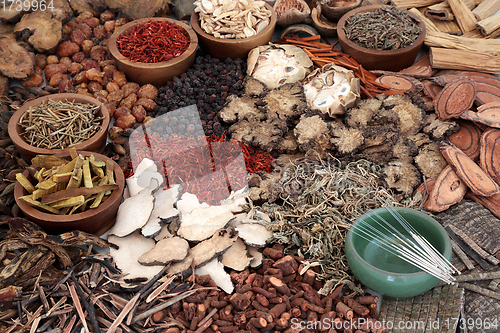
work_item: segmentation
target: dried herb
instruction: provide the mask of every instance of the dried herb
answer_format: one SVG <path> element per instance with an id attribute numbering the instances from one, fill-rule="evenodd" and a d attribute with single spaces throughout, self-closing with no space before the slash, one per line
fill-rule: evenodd
<path id="1" fill-rule="evenodd" d="M 20 134 L 26 142 L 35 147 L 49 149 L 63 149 L 67 147 L 73 146 L 90 138 L 101 128 L 103 117 L 97 117 L 101 106 L 83 103 L 77 103 L 73 101 L 55 101 L 50 99 L 38 105 L 30 108 L 20 117 L 19 125 L 23 127 L 24 132 Z"/>
<path id="2" fill-rule="evenodd" d="M 358 45 L 369 49 L 388 50 L 392 50 L 402 48 L 412 44 L 418 37 L 422 30 L 418 25 L 415 19 L 409 15 L 407 11 L 396 7 L 383 7 L 372 12 L 360 13 L 350 16 L 346 21 L 344 29 L 347 38 Z"/>
<path id="3" fill-rule="evenodd" d="M 189 46 L 190 40 L 188 33 L 181 27 L 177 24 L 162 20 L 151 20 L 147 22 L 141 22 L 136 25 L 127 31 L 127 33 L 118 37 L 117 44 L 120 53 L 133 62 L 152 63 L 164 62 L 180 56 Z"/>
<path id="4" fill-rule="evenodd" d="M 321 266 L 319 277 L 327 281 L 322 291 L 326 293 L 341 284 L 347 284 L 352 290 L 363 293 L 355 284 L 355 280 L 346 261 L 344 250 L 345 235 L 352 221 L 367 211 L 382 206 L 376 197 L 380 197 L 394 206 L 414 207 L 416 203 L 412 201 L 398 203 L 391 192 L 379 184 L 382 168 L 365 160 L 360 160 L 347 164 L 333 158 L 319 161 L 312 158 L 306 158 L 297 161 L 282 171 L 282 176 L 275 189 L 282 200 L 282 204 L 265 204 L 261 207 L 274 221 L 269 227 L 275 232 L 272 241 L 286 244 L 285 252 L 301 255 L 307 258 L 309 267 Z"/>

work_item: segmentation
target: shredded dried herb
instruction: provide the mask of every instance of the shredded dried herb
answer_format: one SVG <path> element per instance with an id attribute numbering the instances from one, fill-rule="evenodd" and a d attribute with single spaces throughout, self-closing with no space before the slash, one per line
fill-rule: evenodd
<path id="1" fill-rule="evenodd" d="M 283 203 L 264 204 L 262 208 L 274 221 L 269 227 L 275 232 L 271 241 L 284 244 L 286 252 L 305 256 L 310 266 L 321 266 L 320 278 L 327 281 L 321 292 L 326 293 L 341 284 L 345 284 L 358 293 L 363 293 L 355 284 L 355 279 L 350 270 L 344 252 L 344 242 L 346 233 L 350 225 L 357 217 L 370 210 L 382 207 L 376 197 L 382 198 L 390 204 L 396 206 L 416 207 L 417 203 L 412 200 L 405 202 L 397 202 L 393 194 L 379 183 L 382 168 L 365 160 L 360 160 L 347 164 L 333 157 L 326 160 L 307 159 L 299 160 L 284 170 L 276 190 Z"/>
<path id="2" fill-rule="evenodd" d="M 414 18 L 410 16 L 406 10 L 395 7 L 384 7 L 371 12 L 354 14 L 347 19 L 344 28 L 345 33 L 347 38 L 358 45 L 369 49 L 388 50 L 403 48 L 412 44 L 418 37 L 422 31 Z"/>

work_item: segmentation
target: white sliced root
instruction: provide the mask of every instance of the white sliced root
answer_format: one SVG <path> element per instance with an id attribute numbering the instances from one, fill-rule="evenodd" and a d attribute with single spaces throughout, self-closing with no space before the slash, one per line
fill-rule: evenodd
<path id="1" fill-rule="evenodd" d="M 234 216 L 230 210 L 233 205 L 224 205 L 222 206 L 214 206 L 197 208 L 187 214 L 182 214 L 180 217 L 180 226 L 177 232 L 178 235 L 190 241 L 201 241 L 210 237 L 219 229 L 224 228 Z"/>
<path id="2" fill-rule="evenodd" d="M 178 215 L 179 213 L 177 209 L 174 206 L 179 197 L 180 185 L 175 185 L 168 189 L 161 189 L 154 193 L 154 208 L 151 214 L 149 219 L 146 224 L 142 229 L 142 234 L 147 237 L 153 237 L 161 232 L 162 226 L 162 220 L 168 220 Z"/>
<path id="3" fill-rule="evenodd" d="M 228 250 L 223 254 L 221 262 L 224 266 L 233 269 L 237 271 L 241 271 L 248 267 L 252 261 L 252 257 L 248 255 L 246 246 L 242 240 L 239 237 Z"/>
<path id="4" fill-rule="evenodd" d="M 109 242 L 118 246 L 118 250 L 117 250 L 110 246 L 110 254 L 113 258 L 116 265 L 122 272 L 124 280 L 130 280 L 142 278 L 152 279 L 163 267 L 159 266 L 146 267 L 138 262 L 138 258 L 144 253 L 148 252 L 155 247 L 155 241 L 144 237 L 137 231 L 126 237 L 119 237 L 112 235 L 107 236 Z"/>
<path id="5" fill-rule="evenodd" d="M 187 255 L 190 249 L 189 244 L 185 239 L 178 237 L 172 237 L 170 238 L 166 238 L 158 242 L 153 249 L 141 255 L 138 260 L 141 264 L 148 266 L 156 266 L 158 265 L 163 266 L 171 262 L 175 262 L 183 260 Z"/>
<path id="6" fill-rule="evenodd" d="M 181 198 L 181 199 L 176 202 L 176 206 L 178 210 L 181 215 L 190 213 L 192 211 L 196 208 L 206 207 L 210 206 L 206 203 L 200 203 L 196 195 L 194 194 L 188 193 L 184 193 Z"/>
<path id="7" fill-rule="evenodd" d="M 123 201 L 118 210 L 115 223 L 108 233 L 111 235 L 122 237 L 126 236 L 143 227 L 148 221 L 154 206 L 153 202 L 154 198 L 149 189 L 144 189 L 138 194 Z"/>
<path id="8" fill-rule="evenodd" d="M 268 230 L 265 226 L 257 223 L 243 223 L 235 227 L 238 232 L 239 237 L 243 240 L 246 244 L 258 247 L 265 247 L 267 239 L 271 238 L 273 234 L 272 232 Z"/>
<path id="9" fill-rule="evenodd" d="M 215 258 L 206 264 L 196 269 L 195 270 L 195 274 L 200 275 L 206 275 L 206 274 L 210 275 L 218 287 L 228 294 L 230 294 L 233 292 L 234 288 L 230 275 L 224 270 L 224 265 Z"/>
<path id="10" fill-rule="evenodd" d="M 252 258 L 251 262 L 250 263 L 250 267 L 255 268 L 259 267 L 262 263 L 263 256 L 262 252 L 260 252 L 258 248 L 253 246 L 247 245 L 247 249 L 248 253 Z"/>

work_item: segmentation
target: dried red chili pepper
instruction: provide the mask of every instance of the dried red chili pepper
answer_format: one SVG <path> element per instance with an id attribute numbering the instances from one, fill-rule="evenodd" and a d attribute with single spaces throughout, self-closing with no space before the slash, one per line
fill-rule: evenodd
<path id="1" fill-rule="evenodd" d="M 120 35 L 117 40 L 117 46 L 120 53 L 132 62 L 155 63 L 167 61 L 180 56 L 189 47 L 190 41 L 189 35 L 183 28 L 176 24 L 163 20 L 154 20 L 152 19 L 146 22 L 141 22 L 128 30 L 126 34 Z"/>

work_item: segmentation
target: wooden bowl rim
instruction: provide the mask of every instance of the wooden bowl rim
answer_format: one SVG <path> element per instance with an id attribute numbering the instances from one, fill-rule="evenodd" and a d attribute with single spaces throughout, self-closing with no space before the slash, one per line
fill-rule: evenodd
<path id="1" fill-rule="evenodd" d="M 269 32 L 271 29 L 274 30 L 276 25 L 277 19 L 277 15 L 272 6 L 267 3 L 265 3 L 266 8 L 271 11 L 271 17 L 270 21 L 268 25 L 264 30 L 257 34 L 253 36 L 245 38 L 236 39 L 232 39 L 218 38 L 205 32 L 201 27 L 199 23 L 199 13 L 195 12 L 191 15 L 190 22 L 193 29 L 201 38 L 222 44 L 238 44 L 251 43 L 257 40 L 262 36 Z"/>
<path id="2" fill-rule="evenodd" d="M 333 12 L 341 12 L 346 10 L 344 9 L 349 9 L 350 7 L 350 10 L 354 9 L 359 6 L 360 6 L 363 1 L 364 0 L 356 0 L 356 3 L 350 6 L 343 7 L 339 7 L 331 6 L 329 4 L 334 1 L 331 1 L 322 5 L 322 10 L 325 8 L 329 8 L 327 9 Z"/>
<path id="3" fill-rule="evenodd" d="M 176 66 L 186 60 L 196 51 L 198 44 L 198 36 L 190 26 L 180 21 L 164 17 L 156 17 L 154 18 L 144 18 L 135 20 L 124 25 L 115 30 L 110 38 L 108 46 L 111 54 L 114 59 L 125 65 L 141 69 L 162 69 Z M 147 22 L 151 20 L 166 21 L 176 24 L 184 29 L 188 34 L 190 39 L 190 43 L 188 47 L 180 56 L 167 61 L 155 63 L 151 63 L 133 62 L 129 60 L 118 51 L 117 42 L 118 37 L 126 32 L 131 28 L 141 22 Z"/>
<path id="4" fill-rule="evenodd" d="M 102 114 L 104 118 L 100 129 L 89 139 L 73 146 L 79 151 L 85 151 L 85 148 L 101 140 L 103 135 L 107 135 L 107 131 L 109 126 L 110 120 L 109 112 L 105 104 L 93 97 L 87 95 L 71 93 L 60 93 L 58 94 L 46 95 L 25 103 L 13 114 L 8 124 L 8 134 L 15 145 L 26 151 L 28 151 L 36 155 L 40 154 L 45 155 L 51 155 L 69 153 L 70 147 L 62 149 L 50 149 L 34 147 L 26 142 L 19 134 L 21 126 L 18 123 L 22 115 L 30 108 L 38 105 L 45 101 L 50 99 L 58 101 L 63 100 L 74 100 L 75 102 L 99 105 Z"/>
<path id="5" fill-rule="evenodd" d="M 366 6 L 362 6 L 354 9 L 346 13 L 339 19 L 337 27 L 337 35 L 339 40 L 358 52 L 360 52 L 374 56 L 387 56 L 403 54 L 408 52 L 416 48 L 420 48 L 426 36 L 426 30 L 425 23 L 418 17 L 412 13 L 407 11 L 409 15 L 415 19 L 418 23 L 418 25 L 422 30 L 417 39 L 410 45 L 399 49 L 391 50 L 381 50 L 364 48 L 358 45 L 347 38 L 344 31 L 344 26 L 347 19 L 351 16 L 355 14 L 374 11 L 378 9 L 391 6 L 383 5 L 370 5 Z"/>
<path id="6" fill-rule="evenodd" d="M 27 212 L 32 216 L 36 216 L 36 218 L 52 224 L 57 223 L 72 223 L 98 215 L 105 211 L 117 201 L 122 199 L 122 195 L 125 185 L 125 177 L 119 165 L 114 161 L 108 157 L 98 153 L 87 151 L 77 151 L 84 156 L 89 156 L 92 154 L 97 158 L 103 161 L 111 160 L 113 162 L 114 168 L 115 181 L 118 186 L 109 196 L 108 198 L 95 209 L 90 209 L 80 213 L 71 215 L 57 215 L 43 212 L 29 205 L 22 200 L 17 199 L 21 196 L 28 194 L 28 193 L 17 180 L 14 189 L 14 194 L 16 202 L 23 213 Z M 22 173 L 28 177 L 30 173 L 26 170 Z M 68 158 L 68 156 L 64 156 L 63 158 Z"/>

